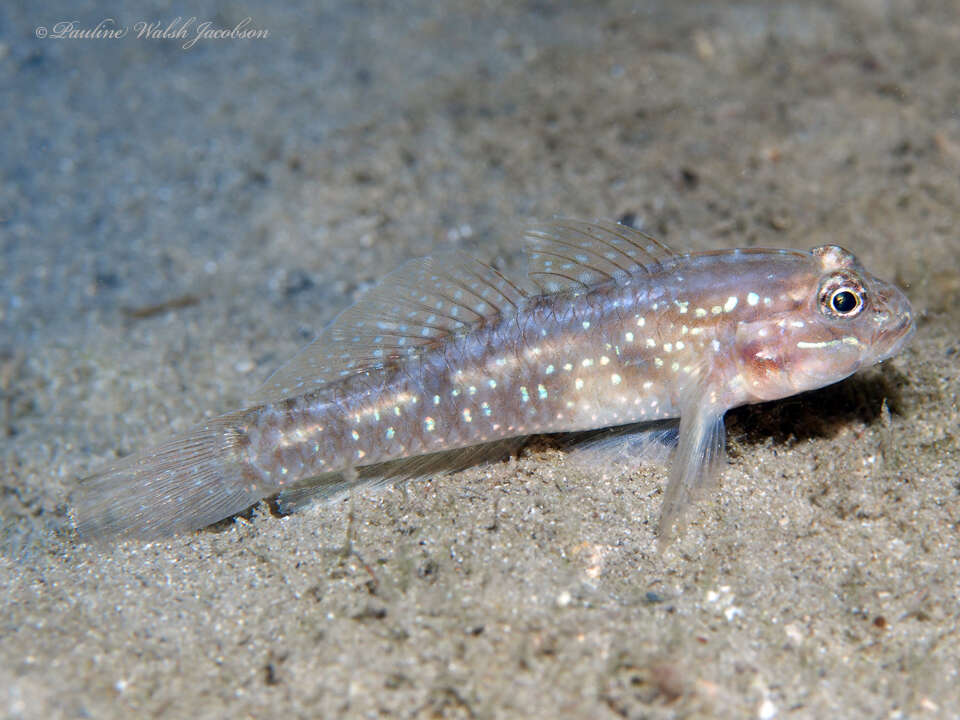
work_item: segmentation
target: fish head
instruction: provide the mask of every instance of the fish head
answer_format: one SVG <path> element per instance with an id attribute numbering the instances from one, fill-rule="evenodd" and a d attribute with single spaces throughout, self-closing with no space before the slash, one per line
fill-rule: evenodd
<path id="1" fill-rule="evenodd" d="M 744 401 L 753 402 L 781 398 L 838 382 L 860 369 L 882 361 L 898 353 L 910 339 L 914 330 L 914 315 L 910 302 L 901 290 L 869 273 L 849 251 L 833 244 L 814 248 L 807 254 L 798 254 L 798 266 L 781 278 L 789 289 L 779 295 L 780 303 L 767 317 L 757 317 L 737 327 L 737 345 Z"/>

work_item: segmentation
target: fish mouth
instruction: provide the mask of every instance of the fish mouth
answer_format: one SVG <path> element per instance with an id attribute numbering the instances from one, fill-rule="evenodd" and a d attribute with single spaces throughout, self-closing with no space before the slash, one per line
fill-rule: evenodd
<path id="1" fill-rule="evenodd" d="M 878 333 L 875 342 L 878 351 L 874 361 L 876 363 L 886 360 L 900 352 L 912 338 L 916 330 L 912 310 L 908 300 L 901 295 L 901 302 L 898 314 L 899 318 L 893 326 L 884 328 Z"/>

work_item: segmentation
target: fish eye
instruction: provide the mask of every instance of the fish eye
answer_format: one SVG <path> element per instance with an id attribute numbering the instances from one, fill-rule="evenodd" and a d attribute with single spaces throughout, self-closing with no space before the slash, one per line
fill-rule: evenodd
<path id="1" fill-rule="evenodd" d="M 835 291 L 831 297 L 830 302 L 831 308 L 840 315 L 847 316 L 857 311 L 862 302 L 860 296 L 853 291 L 845 288 Z"/>
<path id="2" fill-rule="evenodd" d="M 863 284 L 854 274 L 847 272 L 840 272 L 829 277 L 820 285 L 819 298 L 820 311 L 826 316 L 836 318 L 851 318 L 859 314 L 867 303 Z"/>

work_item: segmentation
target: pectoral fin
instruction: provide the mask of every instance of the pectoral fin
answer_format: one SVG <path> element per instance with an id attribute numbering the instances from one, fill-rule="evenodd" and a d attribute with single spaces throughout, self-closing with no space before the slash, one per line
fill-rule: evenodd
<path id="1" fill-rule="evenodd" d="M 682 411 L 679 433 L 678 449 L 671 469 L 661 511 L 658 546 L 662 551 L 685 529 L 690 511 L 696 501 L 715 484 L 725 456 L 724 408 L 704 402 L 705 394 L 692 394 Z"/>

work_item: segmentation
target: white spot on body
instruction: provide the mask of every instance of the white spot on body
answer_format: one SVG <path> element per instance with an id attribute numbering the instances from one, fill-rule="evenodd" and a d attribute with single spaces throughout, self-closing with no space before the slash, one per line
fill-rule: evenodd
<path id="1" fill-rule="evenodd" d="M 575 387 L 577 390 L 581 390 L 584 386 L 584 382 L 581 378 L 577 378 L 575 381 Z"/>
<path id="2" fill-rule="evenodd" d="M 617 385 L 621 383 L 622 379 L 620 375 L 615 373 L 611 375 L 611 380 L 612 384 Z"/>
<path id="3" fill-rule="evenodd" d="M 754 292 L 750 292 L 747 296 L 747 303 L 751 306 L 756 306 L 759 301 L 759 296 Z"/>
<path id="4" fill-rule="evenodd" d="M 728 313 L 733 311 L 736 307 L 738 303 L 738 298 L 735 296 L 730 296 L 727 300 L 723 307 L 724 311 Z"/>

